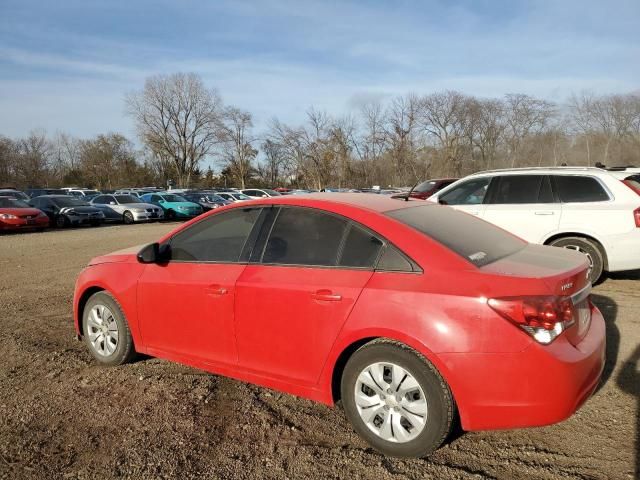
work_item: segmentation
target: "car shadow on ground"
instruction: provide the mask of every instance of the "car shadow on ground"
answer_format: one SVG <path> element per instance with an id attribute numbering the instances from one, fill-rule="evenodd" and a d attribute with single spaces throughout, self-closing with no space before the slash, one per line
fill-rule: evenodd
<path id="1" fill-rule="evenodd" d="M 618 387 L 623 391 L 632 395 L 636 398 L 637 405 L 636 410 L 635 443 L 635 474 L 631 478 L 640 478 L 640 345 L 639 343 L 629 358 L 623 363 L 616 379 Z"/>
<path id="2" fill-rule="evenodd" d="M 620 343 L 620 333 L 616 323 L 618 312 L 618 307 L 616 302 L 608 296 L 592 294 L 591 298 L 593 302 L 599 309 L 604 317 L 606 329 L 606 358 L 605 365 L 599 385 L 596 391 L 598 391 L 607 383 L 611 376 L 618 360 Z"/>
<path id="3" fill-rule="evenodd" d="M 640 269 L 636 270 L 632 270 L 616 272 L 610 272 L 606 274 L 607 278 L 619 280 L 640 280 Z"/>

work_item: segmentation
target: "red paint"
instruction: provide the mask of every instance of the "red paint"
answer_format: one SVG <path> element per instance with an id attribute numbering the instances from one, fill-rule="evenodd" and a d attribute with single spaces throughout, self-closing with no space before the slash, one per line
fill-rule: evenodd
<path id="1" fill-rule="evenodd" d="M 595 389 L 604 364 L 605 330 L 601 313 L 591 305 L 591 325 L 579 336 L 569 328 L 548 345 L 541 344 L 489 306 L 488 299 L 530 296 L 570 296 L 585 286 L 586 262 L 573 252 L 530 245 L 522 252 L 479 269 L 424 235 L 380 213 L 386 210 L 415 206 L 415 201 L 403 202 L 371 194 L 316 194 L 269 198 L 222 207 L 182 225 L 163 240 L 194 223 L 231 209 L 253 205 L 284 204 L 319 208 L 356 220 L 395 244 L 422 268 L 422 273 L 373 272 L 369 270 L 234 264 L 170 263 L 163 265 L 138 264 L 133 251 L 97 257 L 78 277 L 74 302 L 74 317 L 79 334 L 80 300 L 91 287 L 107 290 L 118 300 L 127 318 L 138 351 L 329 404 L 333 404 L 332 379 L 338 357 L 353 343 L 376 336 L 399 340 L 425 355 L 437 368 L 451 387 L 465 430 L 542 426 L 562 420 L 574 413 Z"/>

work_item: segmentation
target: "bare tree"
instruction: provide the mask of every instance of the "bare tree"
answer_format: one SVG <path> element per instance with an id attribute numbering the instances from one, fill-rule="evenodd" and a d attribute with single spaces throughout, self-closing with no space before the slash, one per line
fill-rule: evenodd
<path id="1" fill-rule="evenodd" d="M 216 91 L 206 88 L 200 78 L 194 74 L 176 73 L 178 74 L 154 76 L 146 80 L 144 90 L 129 94 L 126 98 L 127 112 L 134 118 L 140 139 L 152 154 L 162 159 L 169 159 L 174 165 L 178 185 L 184 187 L 188 186 L 201 161 L 210 154 L 218 141 L 221 122 L 221 101 Z"/>
<path id="2" fill-rule="evenodd" d="M 244 189 L 254 167 L 253 162 L 258 152 L 252 145 L 256 141 L 251 135 L 251 130 L 253 126 L 251 114 L 234 107 L 228 107 L 224 111 L 222 124 L 219 135 L 221 140 L 222 158 L 224 164 L 233 174 Z"/>

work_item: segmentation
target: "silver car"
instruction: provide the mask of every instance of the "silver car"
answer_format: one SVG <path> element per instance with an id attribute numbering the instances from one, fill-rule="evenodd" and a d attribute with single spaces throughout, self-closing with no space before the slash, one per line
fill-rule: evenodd
<path id="1" fill-rule="evenodd" d="M 110 195 L 100 195 L 96 197 L 91 201 L 91 205 L 101 210 L 105 216 L 105 221 L 121 221 L 127 224 L 143 221 L 151 221 L 160 220 L 164 218 L 163 210 L 159 207 L 152 204 L 142 202 L 138 197 L 124 194 L 114 194 Z"/>

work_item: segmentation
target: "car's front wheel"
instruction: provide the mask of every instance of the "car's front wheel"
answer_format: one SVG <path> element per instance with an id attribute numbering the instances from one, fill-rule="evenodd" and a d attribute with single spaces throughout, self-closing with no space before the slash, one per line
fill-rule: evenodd
<path id="1" fill-rule="evenodd" d="M 405 345 L 391 340 L 376 340 L 365 345 L 355 352 L 346 364 L 341 383 L 341 396 L 346 415 L 356 431 L 372 446 L 385 455 L 403 457 L 423 457 L 431 453 L 441 445 L 451 430 L 455 407 L 451 393 L 445 381 L 432 364 L 424 356 Z"/>
<path id="2" fill-rule="evenodd" d="M 136 355 L 131 334 L 125 317 L 117 301 L 107 292 L 101 291 L 91 296 L 85 306 L 83 313 L 83 327 L 84 339 L 92 355 L 103 365 L 114 366 L 129 362 Z"/>
<path id="3" fill-rule="evenodd" d="M 63 228 L 69 225 L 70 222 L 69 221 L 64 215 L 57 215 L 55 223 L 57 228 Z"/>

